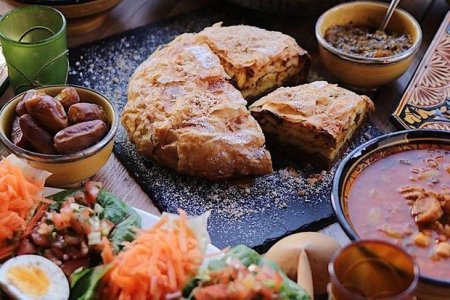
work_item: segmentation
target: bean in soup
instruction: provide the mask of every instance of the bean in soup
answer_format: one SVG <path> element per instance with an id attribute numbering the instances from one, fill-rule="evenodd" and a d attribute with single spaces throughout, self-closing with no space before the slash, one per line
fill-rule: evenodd
<path id="1" fill-rule="evenodd" d="M 422 275 L 450 282 L 450 145 L 447 149 L 436 145 L 421 145 L 414 145 L 415 149 L 406 149 L 394 148 L 382 153 L 377 153 L 357 167 L 349 179 L 344 190 L 347 209 L 353 228 L 362 239 L 378 239 L 385 240 L 405 248 L 417 261 Z"/>

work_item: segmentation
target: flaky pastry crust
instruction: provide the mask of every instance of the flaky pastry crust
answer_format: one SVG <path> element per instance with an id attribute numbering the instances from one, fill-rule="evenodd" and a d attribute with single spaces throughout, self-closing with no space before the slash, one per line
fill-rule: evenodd
<path id="1" fill-rule="evenodd" d="M 287 88 L 280 88 L 257 101 L 250 106 L 250 111 L 263 128 L 264 133 L 277 143 L 292 145 L 297 150 L 319 155 L 330 163 L 334 160 L 342 148 L 369 113 L 374 110 L 374 106 L 369 97 L 360 95 L 324 81 L 319 81 L 313 83 Z"/>
<path id="2" fill-rule="evenodd" d="M 265 138 L 258 124 L 246 108 L 246 102 L 240 93 L 228 81 L 229 77 L 221 66 L 219 59 L 206 45 L 195 43 L 193 34 L 184 34 L 153 54 L 136 70 L 129 83 L 128 102 L 122 114 L 122 123 L 127 131 L 130 139 L 136 146 L 137 151 L 181 173 L 213 180 L 217 180 L 249 175 L 258 175 L 272 172 L 272 165 L 269 152 L 265 148 Z"/>
<path id="3" fill-rule="evenodd" d="M 254 99 L 269 91 L 286 84 L 295 85 L 305 80 L 309 68 L 310 58 L 307 52 L 299 46 L 293 38 L 280 32 L 266 30 L 252 26 L 240 25 L 223 27 L 219 23 L 206 28 L 195 36 L 199 42 L 206 43 L 216 55 L 220 58 L 222 65 L 227 73 L 231 78 L 232 83 L 238 88 L 246 99 Z"/>

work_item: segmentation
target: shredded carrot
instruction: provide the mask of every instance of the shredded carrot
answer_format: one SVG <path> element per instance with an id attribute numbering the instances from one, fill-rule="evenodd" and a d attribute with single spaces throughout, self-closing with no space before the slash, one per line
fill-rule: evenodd
<path id="1" fill-rule="evenodd" d="M 51 204 L 55 204 L 56 202 L 56 201 L 42 197 L 40 200 L 41 202 L 51 205 Z"/>
<path id="2" fill-rule="evenodd" d="M 156 300 L 165 299 L 169 295 L 177 295 L 181 296 L 181 292 L 185 285 L 196 273 L 204 258 L 194 233 L 188 225 L 186 213 L 180 209 L 180 218 L 170 223 L 167 216 L 161 218 L 159 222 L 152 228 L 140 231 L 137 238 L 125 247 L 125 250 L 118 254 L 111 263 L 111 268 L 102 283 L 102 294 L 108 295 L 109 299 L 129 300 L 145 300 L 149 299 Z"/>
<path id="3" fill-rule="evenodd" d="M 34 215 L 30 220 L 26 226 L 23 236 L 27 236 L 31 233 L 32 229 L 36 226 L 37 222 L 42 218 L 46 211 L 49 205 L 49 204 L 44 202 L 44 203 L 41 204 Z"/>
<path id="4" fill-rule="evenodd" d="M 114 257 L 114 253 L 111 246 L 111 243 L 107 237 L 103 236 L 102 241 L 102 247 L 101 256 L 104 264 L 107 264 L 113 261 Z"/>
<path id="5" fill-rule="evenodd" d="M 2 260 L 9 257 L 13 255 L 15 248 L 15 246 L 13 245 L 9 245 L 0 249 L 0 260 Z"/>
<path id="6" fill-rule="evenodd" d="M 4 159 L 0 161 L 0 249 L 0 253 L 4 254 L 10 250 L 11 240 L 26 229 L 27 221 L 31 216 L 38 204 L 41 202 L 44 183 L 33 178 L 29 178 L 23 173 L 22 169 L 12 164 L 8 160 Z M 7 256 L 3 255 L 3 258 Z"/>

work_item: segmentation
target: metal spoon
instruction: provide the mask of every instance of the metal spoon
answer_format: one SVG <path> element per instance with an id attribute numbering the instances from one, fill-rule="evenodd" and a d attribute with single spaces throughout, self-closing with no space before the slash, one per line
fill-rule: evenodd
<path id="1" fill-rule="evenodd" d="M 400 1 L 401 0 L 392 0 L 389 6 L 383 21 L 380 27 L 380 30 L 384 32 L 394 12 Z"/>

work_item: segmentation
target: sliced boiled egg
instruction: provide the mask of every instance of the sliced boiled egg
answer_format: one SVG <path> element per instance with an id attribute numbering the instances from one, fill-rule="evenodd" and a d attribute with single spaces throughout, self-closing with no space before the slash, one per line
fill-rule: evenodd
<path id="1" fill-rule="evenodd" d="M 70 294 L 70 290 L 68 281 L 63 272 L 56 264 L 44 257 L 36 255 L 22 255 L 10 259 L 3 264 L 0 268 L 0 286 L 8 295 L 14 299 L 21 300 L 67 300 Z"/>

